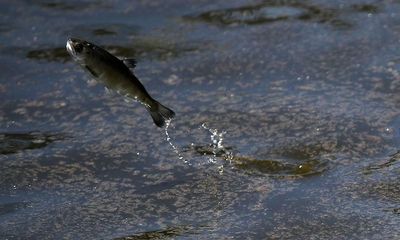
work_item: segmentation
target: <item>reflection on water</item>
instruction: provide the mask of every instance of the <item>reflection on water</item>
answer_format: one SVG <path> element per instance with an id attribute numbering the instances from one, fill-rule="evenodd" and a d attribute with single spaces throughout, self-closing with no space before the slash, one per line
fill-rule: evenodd
<path id="1" fill-rule="evenodd" d="M 110 30 L 102 28 L 99 28 L 95 29 L 92 31 L 93 35 L 101 36 L 104 35 L 117 35 L 117 32 Z"/>
<path id="2" fill-rule="evenodd" d="M 151 231 L 135 234 L 130 236 L 114 238 L 114 240 L 144 240 L 163 239 L 174 239 L 178 237 L 182 237 L 183 236 L 196 234 L 196 233 L 192 228 L 188 227 L 168 227 L 168 228 L 161 230 Z"/>
<path id="3" fill-rule="evenodd" d="M 363 171 L 364 174 L 371 174 L 375 172 L 376 171 L 384 170 L 389 168 L 395 168 L 396 165 L 399 165 L 398 167 L 400 170 L 400 165 L 399 166 L 400 161 L 400 152 L 398 152 L 386 158 L 384 156 L 382 160 L 381 160 L 376 163 L 370 165 L 364 168 Z"/>
<path id="4" fill-rule="evenodd" d="M 187 44 L 177 43 L 169 43 L 163 40 L 149 39 L 144 39 L 140 40 L 135 40 L 132 45 L 127 47 L 115 46 L 110 45 L 104 47 L 112 53 L 118 56 L 133 56 L 164 60 L 170 58 L 174 58 L 186 53 L 196 51 L 198 47 L 191 46 Z"/>
<path id="5" fill-rule="evenodd" d="M 70 4 L 63 2 L 39 2 L 40 5 L 44 7 L 59 10 L 78 10 L 82 8 L 82 5 L 76 4 Z"/>
<path id="6" fill-rule="evenodd" d="M 44 60 L 49 61 L 53 61 L 66 62 L 70 60 L 70 56 L 68 54 L 65 50 L 65 47 L 59 47 L 55 48 L 50 48 L 35 50 L 31 50 L 27 53 L 26 57 L 30 59 Z"/>
<path id="7" fill-rule="evenodd" d="M 37 1 L 25 0 L 27 1 L 31 4 L 36 4 L 44 8 L 47 8 L 52 10 L 67 11 L 79 11 L 86 10 L 90 8 L 99 8 L 103 6 L 105 2 L 100 2 L 80 1 L 75 0 L 69 1 L 62 1 L 56 0 L 58 1 L 41 0 Z"/>
<path id="8" fill-rule="evenodd" d="M 371 5 L 353 5 L 350 9 L 340 8 L 329 8 L 312 4 L 306 1 L 264 1 L 266 2 L 254 5 L 243 6 L 236 8 L 232 8 L 213 10 L 194 15 L 185 16 L 184 19 L 191 21 L 199 21 L 214 24 L 221 26 L 238 25 L 255 25 L 275 22 L 278 21 L 297 20 L 321 23 L 326 23 L 338 28 L 348 28 L 352 27 L 352 23 L 341 18 L 342 14 L 348 11 L 355 11 L 371 13 L 377 13 L 379 9 L 377 6 Z"/>
<path id="9" fill-rule="evenodd" d="M 320 149 L 317 153 L 315 148 L 306 146 L 302 148 L 285 149 L 285 151 L 279 150 L 279 153 L 275 151 L 275 152 L 265 155 L 265 158 L 259 158 L 248 156 L 242 156 L 238 153 L 234 153 L 234 148 L 230 147 L 223 147 L 216 149 L 214 145 L 212 144 L 204 146 L 193 145 L 184 148 L 184 152 L 193 152 L 203 156 L 211 156 L 219 158 L 229 162 L 238 169 L 250 174 L 266 174 L 270 176 L 281 178 L 288 177 L 295 177 L 308 176 L 322 173 L 328 169 L 328 160 L 321 157 L 320 155 L 325 153 L 324 149 Z"/>
<path id="10" fill-rule="evenodd" d="M 396 1 L 259 0 L 243 1 L 159 1 L 76 1 L 25 0 L 0 2 L 0 61 L 3 65 L 0 80 L 0 120 L 6 125 L 0 132 L 0 239 L 269 239 L 371 239 L 398 239 L 400 190 L 399 165 L 400 117 L 400 47 L 400 4 Z M 86 86 L 80 73 L 75 72 L 65 49 L 65 40 L 71 36 L 86 38 L 121 57 L 139 57 L 141 79 L 150 92 L 178 110 L 180 114 L 167 129 L 155 129 L 144 109 L 103 94 L 101 86 Z"/>
<path id="11" fill-rule="evenodd" d="M 232 128 L 230 134 L 226 132 L 216 128 L 210 128 L 204 123 L 200 126 L 209 132 L 210 140 L 210 144 L 201 144 L 193 143 L 182 148 L 184 153 L 191 155 L 206 156 L 211 163 L 221 164 L 219 169 L 222 173 L 224 166 L 232 166 L 237 169 L 251 175 L 263 175 L 278 178 L 293 178 L 309 176 L 323 173 L 328 170 L 331 160 L 334 160 L 333 154 L 337 151 L 337 145 L 329 140 L 312 144 L 295 143 L 296 141 L 292 143 L 287 142 L 283 145 L 273 145 L 265 147 L 259 147 L 249 153 L 243 154 L 239 151 L 241 146 L 230 146 L 226 144 L 225 139 L 231 134 L 234 135 L 238 134 L 237 130 Z M 231 120 L 237 117 L 236 114 L 230 113 Z M 240 142 L 247 143 L 246 139 L 242 137 Z M 244 128 L 245 122 L 240 122 L 239 125 Z M 250 121 L 249 116 L 246 115 L 247 120 L 246 125 Z M 261 129 L 255 130 L 262 136 Z M 282 133 L 281 129 L 274 130 Z M 223 160 L 222 164 L 219 160 Z M 254 121 L 258 122 L 256 118 Z"/>
<path id="12" fill-rule="evenodd" d="M 256 159 L 245 157 L 237 157 L 233 159 L 236 167 L 245 171 L 249 173 L 256 173 L 268 174 L 272 176 L 280 178 L 291 177 L 295 177 L 308 176 L 312 175 L 319 174 L 327 170 L 327 163 L 316 159 L 311 160 L 303 161 L 297 164 L 285 162 L 285 160 L 266 160 Z"/>
<path id="13" fill-rule="evenodd" d="M 0 133 L 0 154 L 12 154 L 21 151 L 29 149 L 36 149 L 43 148 L 55 141 L 64 139 L 66 137 L 59 134 L 43 133 L 39 132 L 17 133 L 6 133 L 2 132 L 4 133 Z"/>
<path id="14" fill-rule="evenodd" d="M 29 207 L 29 203 L 25 202 L 13 202 L 11 203 L 0 203 L 0 218 L 3 215 L 16 212 L 17 211 L 20 209 L 24 208 Z"/>
<path id="15" fill-rule="evenodd" d="M 165 60 L 165 59 L 177 57 L 183 54 L 190 52 L 196 51 L 197 47 L 192 46 L 185 44 L 171 43 L 167 43 L 163 41 L 149 39 L 145 39 L 139 40 L 139 39 L 134 41 L 131 46 L 109 45 L 104 45 L 100 44 L 98 45 L 106 49 L 116 56 L 135 57 L 140 57 L 144 58 Z M 66 62 L 71 60 L 71 58 L 64 47 L 48 48 L 27 51 L 26 57 L 31 59 L 51 61 Z M 113 31 L 102 29 L 94 29 L 96 35 L 100 35 L 113 34 Z"/>
<path id="16" fill-rule="evenodd" d="M 375 14 L 380 12 L 380 8 L 378 6 L 370 4 L 355 4 L 350 7 L 355 10 L 355 11 L 368 13 L 371 14 Z"/>
<path id="17" fill-rule="evenodd" d="M 67 36 L 87 36 L 90 34 L 95 37 L 117 36 L 134 36 L 140 40 L 140 26 L 130 23 L 112 23 L 106 25 L 102 24 L 96 24 L 79 24 L 75 26 L 71 29 L 66 29 L 63 33 Z M 91 36 L 90 40 L 93 40 Z"/>

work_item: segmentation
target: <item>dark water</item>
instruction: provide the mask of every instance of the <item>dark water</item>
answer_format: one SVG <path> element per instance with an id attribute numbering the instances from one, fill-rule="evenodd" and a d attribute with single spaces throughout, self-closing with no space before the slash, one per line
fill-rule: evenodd
<path id="1" fill-rule="evenodd" d="M 0 1 L 0 239 L 395 239 L 400 237 L 400 3 L 394 0 L 308 1 L 271 0 L 267 1 L 72 1 Z M 154 97 L 175 110 L 177 114 L 168 129 L 170 143 L 164 130 L 156 128 L 142 106 L 125 102 L 117 95 L 106 94 L 102 86 L 96 84 L 66 55 L 65 42 L 71 35 L 95 42 L 121 57 L 135 57 L 139 61 L 135 73 Z"/>

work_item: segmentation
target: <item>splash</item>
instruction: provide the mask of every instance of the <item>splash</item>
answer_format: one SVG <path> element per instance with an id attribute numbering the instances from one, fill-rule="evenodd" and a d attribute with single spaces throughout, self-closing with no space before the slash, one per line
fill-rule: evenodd
<path id="1" fill-rule="evenodd" d="M 218 131 L 218 129 L 215 129 L 208 127 L 204 122 L 201 126 L 202 128 L 207 130 L 211 133 L 210 138 L 212 145 L 212 150 L 213 156 L 208 159 L 210 163 L 216 163 L 217 161 L 218 153 L 222 151 L 226 153 L 226 160 L 228 160 L 231 162 L 233 156 L 231 152 L 226 149 L 223 144 L 224 136 L 226 133 L 226 131 Z M 221 164 L 218 168 L 219 173 L 222 174 L 224 170 L 224 165 Z"/>
<path id="2" fill-rule="evenodd" d="M 211 128 L 206 125 L 206 123 L 202 123 L 200 128 L 204 129 L 211 133 L 210 136 L 211 143 L 209 146 L 211 147 L 212 155 L 208 157 L 208 162 L 214 164 L 221 163 L 217 159 L 222 157 L 225 160 L 229 160 L 230 163 L 232 163 L 233 157 L 233 153 L 227 148 L 223 145 L 224 141 L 224 136 L 227 132 Z M 171 119 L 166 120 L 165 130 L 166 140 L 172 148 L 174 152 L 178 157 L 179 160 L 183 160 L 187 164 L 191 165 L 187 159 L 185 159 L 181 152 L 178 148 L 173 142 L 168 130 L 171 124 Z M 224 165 L 220 164 L 217 168 L 219 173 L 223 175 L 224 169 Z M 194 145 L 194 143 L 191 144 Z"/>
<path id="3" fill-rule="evenodd" d="M 177 155 L 179 160 L 184 160 L 185 163 L 187 163 L 189 162 L 185 159 L 183 157 L 175 144 L 173 144 L 173 143 L 170 136 L 168 132 L 168 129 L 170 125 L 172 120 L 171 119 L 167 119 L 166 122 L 165 128 L 166 140 L 172 148 L 173 150 Z"/>

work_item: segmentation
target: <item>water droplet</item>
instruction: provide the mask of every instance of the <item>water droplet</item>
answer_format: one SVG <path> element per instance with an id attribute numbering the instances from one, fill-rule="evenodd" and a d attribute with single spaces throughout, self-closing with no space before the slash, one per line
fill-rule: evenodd
<path id="1" fill-rule="evenodd" d="M 223 139 L 223 135 L 227 133 L 224 131 L 219 132 L 218 129 L 214 129 L 207 127 L 205 123 L 204 122 L 201 126 L 205 129 L 209 131 L 211 133 L 210 137 L 213 149 L 212 151 L 213 153 L 213 161 L 208 161 L 212 163 L 216 162 L 217 155 L 221 150 L 227 152 L 228 156 L 230 153 L 230 152 L 226 150 L 223 144 L 224 137 Z"/>
<path id="2" fill-rule="evenodd" d="M 14 121 L 10 121 L 8 122 L 7 123 L 7 128 L 11 127 L 17 123 Z"/>
<path id="3" fill-rule="evenodd" d="M 32 142 L 36 144 L 40 144 L 45 143 L 45 139 L 39 139 L 41 138 L 37 139 L 32 140 Z"/>
<path id="4" fill-rule="evenodd" d="M 222 175 L 224 171 L 224 166 L 222 165 L 221 164 L 218 168 L 219 174 Z"/>
<path id="5" fill-rule="evenodd" d="M 166 139 L 169 144 L 173 149 L 173 150 L 177 155 L 179 160 L 184 160 L 185 163 L 189 162 L 183 158 L 183 157 L 176 146 L 172 143 L 171 138 L 168 132 L 168 129 L 172 120 L 171 119 L 167 119 L 169 120 L 166 120 L 166 124 L 165 129 Z"/>

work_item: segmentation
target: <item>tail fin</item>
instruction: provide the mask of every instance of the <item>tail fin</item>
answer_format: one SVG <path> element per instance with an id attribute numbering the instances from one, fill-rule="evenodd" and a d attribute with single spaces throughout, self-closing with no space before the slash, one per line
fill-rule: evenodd
<path id="1" fill-rule="evenodd" d="M 175 116 L 175 113 L 170 109 L 164 106 L 158 102 L 156 101 L 154 101 L 154 103 L 151 107 L 147 108 L 155 124 L 159 127 L 161 127 L 165 125 L 165 121 L 171 119 Z"/>

